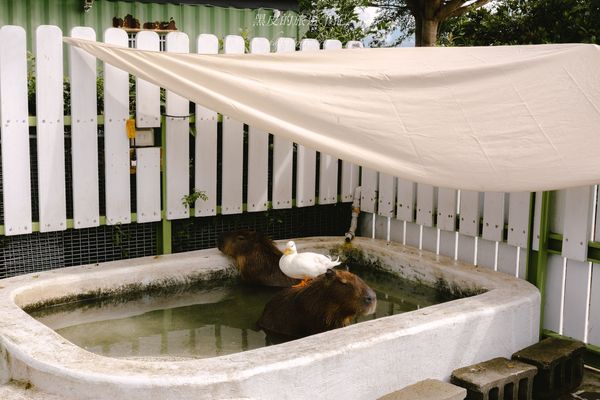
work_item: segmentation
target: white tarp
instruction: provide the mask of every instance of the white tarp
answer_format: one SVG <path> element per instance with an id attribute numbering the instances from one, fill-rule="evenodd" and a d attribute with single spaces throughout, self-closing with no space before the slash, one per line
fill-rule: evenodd
<path id="1" fill-rule="evenodd" d="M 214 110 L 256 127 L 348 161 L 406 179 L 438 186 L 483 191 L 521 191 L 544 190 L 600 183 L 600 46 L 583 44 L 460 48 L 411 48 L 359 49 L 319 52 L 304 52 L 257 55 L 215 55 L 171 54 L 120 48 L 89 41 L 65 38 L 66 43 L 80 47 L 102 60 Z"/>

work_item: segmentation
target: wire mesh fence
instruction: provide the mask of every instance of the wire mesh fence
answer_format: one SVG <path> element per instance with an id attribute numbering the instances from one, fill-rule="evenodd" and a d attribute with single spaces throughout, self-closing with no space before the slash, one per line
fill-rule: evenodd
<path id="1" fill-rule="evenodd" d="M 266 234 L 273 239 L 280 239 L 310 236 L 334 236 L 343 235 L 349 226 L 351 211 L 351 203 L 341 203 L 337 204 L 279 210 L 271 210 L 264 212 L 249 213 L 179 220 L 173 222 L 173 252 L 181 252 L 215 247 L 218 236 L 222 233 L 240 229 L 253 229 Z"/>
<path id="2" fill-rule="evenodd" d="M 89 264 L 146 256 L 155 255 L 157 239 L 158 223 L 116 225 L 82 229 L 74 229 L 58 232 L 41 233 L 37 232 L 28 235 L 10 236 L 0 236 L 0 278 L 4 278 L 29 273 L 70 266 Z"/>

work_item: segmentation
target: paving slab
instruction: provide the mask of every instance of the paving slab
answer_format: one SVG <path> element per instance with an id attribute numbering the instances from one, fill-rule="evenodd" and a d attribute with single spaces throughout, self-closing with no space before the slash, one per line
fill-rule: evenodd
<path id="1" fill-rule="evenodd" d="M 378 399 L 381 400 L 429 400 L 433 399 L 440 400 L 464 400 L 467 392 L 466 389 L 448 383 L 433 379 L 427 379 L 406 387 L 402 389 L 386 395 Z"/>

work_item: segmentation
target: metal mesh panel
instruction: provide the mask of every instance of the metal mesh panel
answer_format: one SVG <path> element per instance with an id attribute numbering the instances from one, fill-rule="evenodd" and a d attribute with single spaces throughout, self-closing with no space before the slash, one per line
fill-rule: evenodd
<path id="1" fill-rule="evenodd" d="M 30 128 L 30 137 L 29 141 L 30 153 L 30 169 L 31 195 L 32 217 L 32 221 L 39 221 L 39 199 L 38 182 L 38 178 L 37 145 L 35 137 L 35 128 Z"/>
<path id="2" fill-rule="evenodd" d="M 73 172 L 72 163 L 72 157 L 71 134 L 70 127 L 65 126 L 65 141 L 64 145 L 65 157 L 65 182 L 66 204 L 66 213 L 67 219 L 73 219 L 73 191 L 72 170 Z"/>
<path id="3" fill-rule="evenodd" d="M 105 183 L 105 156 L 104 139 L 104 135 L 103 126 L 99 126 L 98 139 L 98 167 L 99 189 L 99 215 L 106 215 L 106 206 Z"/>
<path id="4" fill-rule="evenodd" d="M 41 233 L 8 237 L 0 236 L 0 278 L 70 266 L 111 261 L 121 259 L 147 256 L 156 254 L 158 223 L 119 225 L 84 229 L 73 229 L 61 232 Z"/>
<path id="5" fill-rule="evenodd" d="M 266 212 L 248 213 L 236 215 L 228 215 L 181 220 L 173 221 L 173 252 L 180 252 L 215 247 L 217 238 L 221 233 L 241 229 L 253 229 L 264 233 L 275 239 L 282 239 L 296 237 L 327 235 L 339 236 L 344 234 L 349 226 L 351 214 L 351 203 L 342 203 L 338 204 L 280 210 L 270 210 Z"/>

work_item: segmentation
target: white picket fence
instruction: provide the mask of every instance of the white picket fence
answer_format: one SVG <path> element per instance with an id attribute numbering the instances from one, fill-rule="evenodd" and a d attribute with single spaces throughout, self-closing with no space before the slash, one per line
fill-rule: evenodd
<path id="1" fill-rule="evenodd" d="M 530 193 L 512 193 L 508 194 L 492 192 L 482 193 L 434 187 L 430 185 L 414 183 L 379 173 L 363 170 L 362 181 L 362 210 L 373 214 L 363 219 L 362 230 L 366 235 L 398 242 L 474 264 L 524 278 L 526 274 L 526 258 L 529 217 Z M 508 224 L 507 240 L 504 242 L 505 224 Z M 480 233 L 480 220 L 484 222 Z M 457 228 L 457 215 L 460 220 Z"/>
<path id="2" fill-rule="evenodd" d="M 549 223 L 551 232 L 563 234 L 562 255 L 550 254 L 548 260 L 548 275 L 546 289 L 544 328 L 600 346 L 600 264 L 587 262 L 588 240 L 600 242 L 600 228 L 597 223 L 600 211 L 598 204 L 598 186 L 568 189 L 556 192 L 553 201 L 554 205 Z"/>
<path id="3" fill-rule="evenodd" d="M 0 29 L 0 116 L 2 123 L 2 143 L 4 234 L 10 236 L 33 232 L 29 155 L 29 133 L 27 99 L 26 33 L 22 27 L 5 26 Z M 57 26 L 39 26 L 36 31 L 34 54 L 36 58 L 36 111 L 39 219 L 39 231 L 44 232 L 67 230 L 63 100 L 63 34 Z M 96 59 L 80 49 L 70 47 L 68 71 L 71 83 L 73 190 L 73 229 L 100 226 L 97 134 Z M 132 223 L 129 184 L 130 146 L 125 127 L 129 114 L 128 73 L 104 63 L 104 105 L 106 225 Z M 165 152 L 166 188 L 165 217 L 169 220 L 188 218 L 190 212 L 181 200 L 190 193 L 189 182 L 189 101 L 167 90 L 166 95 L 166 135 Z M 208 200 L 198 200 L 194 208 L 195 216 L 217 215 L 217 113 L 196 104 L 195 189 L 206 193 Z M 222 173 L 221 214 L 235 214 L 243 211 L 243 123 L 223 115 Z M 161 221 L 161 153 L 158 147 L 136 148 L 137 223 Z M 268 133 L 249 127 L 247 211 L 262 211 L 268 208 L 268 164 L 269 140 Z M 274 137 L 272 207 L 278 209 L 292 208 L 293 144 L 289 140 Z M 136 128 L 161 127 L 160 88 L 138 78 L 136 84 Z M 297 207 L 315 205 L 316 150 L 297 146 Z M 320 163 L 319 204 L 337 203 L 338 160 L 322 153 Z M 343 162 L 342 197 L 347 202 L 358 183 L 358 166 Z M 166 52 L 189 53 L 189 37 L 183 32 L 171 32 L 164 39 Z M 136 48 L 159 51 L 160 36 L 154 31 L 140 31 L 135 38 Z M 219 52 L 218 38 L 211 34 L 202 34 L 197 39 L 198 54 L 214 54 Z M 131 42 L 125 30 L 110 27 L 104 33 L 104 42 L 125 47 Z M 241 36 L 230 35 L 224 38 L 224 53 L 245 53 L 245 43 Z M 250 44 L 250 53 L 271 52 L 271 44 L 267 38 L 253 38 Z M 297 50 L 293 38 L 280 38 L 274 45 L 276 52 L 289 52 Z M 74 37 L 96 40 L 96 34 L 91 28 L 76 27 L 69 33 Z M 321 45 L 315 40 L 307 39 L 300 43 L 300 51 L 318 51 Z M 328 39 L 323 45 L 324 50 L 342 48 L 342 42 Z M 361 47 L 359 42 L 349 42 L 346 47 Z"/>
<path id="4" fill-rule="evenodd" d="M 529 223 L 530 193 L 482 193 L 462 191 L 409 182 L 348 163 L 341 162 L 341 201 L 351 201 L 354 189 L 361 182 L 362 234 L 395 241 L 523 278 L 526 274 L 527 235 Z M 557 192 L 551 230 L 563 234 L 563 255 L 549 255 L 545 328 L 600 346 L 600 266 L 587 262 L 587 241 L 600 237 L 597 226 L 597 187 L 586 187 Z M 5 26 L 0 29 L 0 109 L 3 181 L 4 235 L 30 234 L 33 229 L 32 217 L 27 89 L 26 36 L 22 27 Z M 39 219 L 39 231 L 44 232 L 67 230 L 63 98 L 63 33 L 56 26 L 40 26 L 36 32 L 36 111 Z M 96 101 L 96 59 L 79 49 L 69 48 L 72 111 L 73 229 L 100 225 Z M 104 78 L 104 130 L 106 225 L 131 223 L 129 142 L 124 128 L 128 115 L 128 74 L 106 64 L 102 67 Z M 268 210 L 268 133 L 248 127 L 248 197 L 243 200 L 243 123 L 223 115 L 221 214 L 242 213 L 244 200 L 249 212 Z M 167 91 L 166 102 L 166 141 L 164 145 L 166 177 L 165 219 L 172 220 L 190 217 L 182 198 L 189 193 L 189 101 Z M 195 105 L 195 189 L 206 192 L 208 201 L 197 200 L 194 209 L 195 217 L 217 215 L 217 112 Z M 297 145 L 295 206 L 301 207 L 338 202 L 338 162 L 334 157 L 321 153 L 319 169 L 319 197 L 315 200 L 316 150 Z M 137 223 L 161 221 L 161 149 L 157 147 L 136 148 Z M 274 136 L 272 206 L 277 209 L 292 208 L 293 143 Z M 136 123 L 138 127 L 160 127 L 160 88 L 138 78 L 136 86 Z M 166 35 L 165 46 L 167 52 L 189 53 L 189 38 L 185 33 L 176 32 Z M 197 39 L 198 54 L 214 54 L 219 52 L 218 37 L 203 33 Z M 141 31 L 135 41 L 138 48 L 159 50 L 159 37 L 155 32 Z M 127 32 L 111 27 L 104 32 L 104 42 L 127 47 Z M 224 53 L 243 53 L 246 47 L 242 37 L 231 35 L 224 39 Z M 266 38 L 253 38 L 250 44 L 251 53 L 270 53 L 272 45 Z M 295 52 L 296 44 L 292 38 L 280 38 L 273 46 L 276 52 Z M 77 27 L 70 35 L 96 41 L 96 34 L 91 28 Z M 320 51 L 320 43 L 307 38 L 300 43 L 300 51 Z M 533 247 L 537 250 L 540 203 L 537 195 Z M 342 44 L 335 39 L 323 42 L 323 50 L 342 48 Z M 460 220 L 460 228 L 455 227 L 457 215 Z M 354 41 L 345 47 L 360 46 Z"/>
<path id="5" fill-rule="evenodd" d="M 363 235 L 402 243 L 483 267 L 520 277 L 526 278 L 527 238 L 531 193 L 467 192 L 410 182 L 362 169 L 362 210 L 367 212 L 361 223 Z M 563 190 L 555 192 L 550 222 L 550 231 L 563 235 L 562 255 L 549 254 L 548 258 L 544 328 L 600 347 L 600 265 L 587 261 L 588 240 L 600 239 L 600 227 L 596 224 L 600 211 L 597 202 L 597 186 Z M 534 206 L 533 249 L 538 250 L 540 221 L 541 193 L 537 193 Z M 458 215 L 460 229 L 455 228 Z M 437 222 L 434 226 L 434 212 Z"/>

